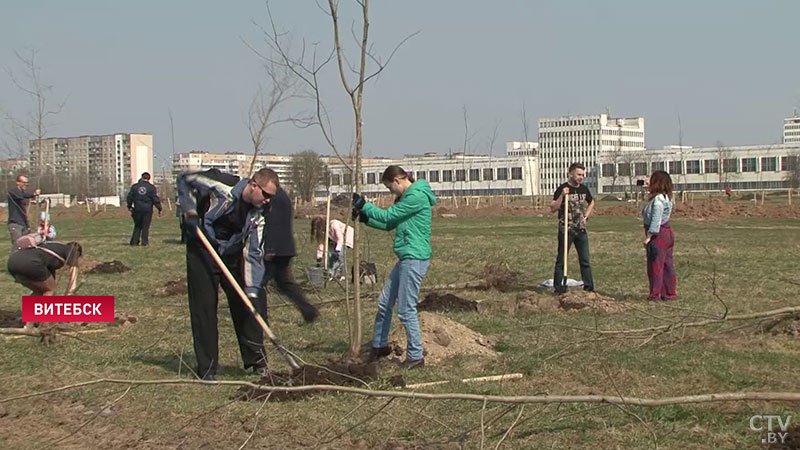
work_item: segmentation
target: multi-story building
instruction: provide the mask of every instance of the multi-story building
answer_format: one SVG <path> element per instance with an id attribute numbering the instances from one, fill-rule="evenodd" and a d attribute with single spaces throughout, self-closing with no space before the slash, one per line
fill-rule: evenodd
<path id="1" fill-rule="evenodd" d="M 366 195 L 384 195 L 388 192 L 381 181 L 382 173 L 388 165 L 395 164 L 414 174 L 415 179 L 426 179 L 437 197 L 504 195 L 539 195 L 538 165 L 536 156 L 514 156 L 492 157 L 484 155 L 465 155 L 461 154 L 441 155 L 434 153 L 426 153 L 422 155 L 407 155 L 401 160 L 382 160 L 362 162 L 362 193 Z M 353 188 L 353 182 L 350 171 L 342 165 L 330 165 L 330 189 L 332 194 L 349 193 Z M 324 198 L 326 192 L 320 191 L 316 196 Z"/>
<path id="2" fill-rule="evenodd" d="M 615 159 L 610 152 L 603 153 L 596 169 L 600 172 L 598 193 L 611 193 L 634 192 L 636 181 L 656 170 L 664 170 L 670 173 L 675 191 L 720 191 L 729 187 L 735 191 L 746 190 L 758 190 L 785 189 L 789 187 L 791 175 L 799 169 L 797 163 L 800 156 L 800 143 L 794 144 L 760 145 L 727 147 L 723 146 L 696 148 L 692 147 L 666 148 L 659 150 L 641 150 L 628 153 L 623 160 Z"/>
<path id="3" fill-rule="evenodd" d="M 123 194 L 129 185 L 136 182 L 144 171 L 153 172 L 153 139 L 151 134 L 123 133 L 107 135 L 88 135 L 75 137 L 35 139 L 29 141 L 30 150 L 29 159 L 31 172 L 41 174 L 50 174 L 59 180 L 79 179 L 84 180 L 93 195 Z"/>
<path id="4" fill-rule="evenodd" d="M 568 166 L 575 162 L 583 163 L 587 169 L 587 177 L 585 182 L 592 190 L 596 189 L 597 181 L 595 170 L 600 152 L 617 152 L 645 150 L 645 142 L 644 117 L 628 118 L 614 118 L 604 114 L 595 115 L 554 117 L 539 119 L 538 127 L 539 190 L 544 193 L 552 192 L 566 180 Z"/>
<path id="5" fill-rule="evenodd" d="M 783 144 L 795 144 L 800 143 L 800 116 L 796 117 L 788 118 L 784 119 Z"/>
<path id="6" fill-rule="evenodd" d="M 251 173 L 252 154 L 247 154 L 239 152 L 217 153 L 194 151 L 193 152 L 174 154 L 173 159 L 173 181 L 180 173 L 188 171 L 205 170 L 213 168 L 242 177 L 248 177 Z M 263 154 L 255 156 L 255 164 L 253 164 L 252 171 L 256 171 L 265 167 L 273 169 L 277 174 L 283 186 L 292 187 L 291 169 L 292 155 L 285 155 Z M 337 166 L 345 167 L 339 157 L 327 156 L 321 156 L 322 162 L 328 166 Z M 377 161 L 390 161 L 382 158 L 373 159 L 362 158 L 362 164 Z M 352 163 L 349 159 L 345 161 L 352 167 Z"/>
<path id="7" fill-rule="evenodd" d="M 174 154 L 173 159 L 173 176 L 175 177 L 182 172 L 215 168 L 221 171 L 244 177 L 251 176 L 251 163 L 253 172 L 265 167 L 273 169 L 278 175 L 282 183 L 287 185 L 291 183 L 291 156 L 276 155 L 268 154 L 255 156 L 255 164 L 252 164 L 254 155 L 237 152 L 217 153 L 194 151 L 193 152 Z"/>
<path id="8" fill-rule="evenodd" d="M 538 143 L 529 141 L 514 141 L 506 143 L 506 156 L 536 156 L 538 152 Z"/>

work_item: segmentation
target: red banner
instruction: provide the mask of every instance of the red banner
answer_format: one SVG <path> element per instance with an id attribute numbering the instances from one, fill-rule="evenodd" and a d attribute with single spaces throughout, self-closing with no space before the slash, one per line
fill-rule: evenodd
<path id="1" fill-rule="evenodd" d="M 22 296 L 22 322 L 114 322 L 114 296 Z"/>

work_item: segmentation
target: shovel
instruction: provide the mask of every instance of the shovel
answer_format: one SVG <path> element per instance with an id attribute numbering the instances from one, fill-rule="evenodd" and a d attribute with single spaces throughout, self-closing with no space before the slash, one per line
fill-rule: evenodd
<path id="1" fill-rule="evenodd" d="M 564 233 L 563 246 L 563 268 L 562 289 L 565 293 L 567 289 L 567 282 L 568 278 L 567 274 L 568 264 L 568 251 L 569 229 L 569 199 L 567 194 L 564 198 L 564 228 L 563 235 Z"/>
<path id="2" fill-rule="evenodd" d="M 252 303 L 228 269 L 217 253 L 199 228 L 196 231 L 197 236 L 227 279 L 236 291 L 240 298 L 245 304 L 261 327 L 267 337 L 279 353 L 293 370 L 298 370 L 301 368 L 289 351 L 282 345 L 266 323 L 261 315 L 257 312 Z"/>

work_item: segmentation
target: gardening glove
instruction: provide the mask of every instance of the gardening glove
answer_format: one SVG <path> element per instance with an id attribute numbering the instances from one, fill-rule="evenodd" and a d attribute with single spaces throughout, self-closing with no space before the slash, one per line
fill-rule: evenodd
<path id="1" fill-rule="evenodd" d="M 366 224 L 368 223 L 369 219 L 369 217 L 363 212 L 359 212 L 358 218 L 359 222 Z"/>
<path id="2" fill-rule="evenodd" d="M 353 193 L 352 199 L 352 203 L 355 208 L 359 210 L 361 210 L 366 203 L 366 201 L 362 196 L 357 193 Z"/>
<path id="3" fill-rule="evenodd" d="M 322 258 L 320 257 L 321 258 L 316 258 L 316 267 L 322 267 Z"/>
<path id="4" fill-rule="evenodd" d="M 359 209 L 354 207 L 351 212 L 351 220 L 356 221 L 354 220 L 358 219 L 361 212 Z"/>

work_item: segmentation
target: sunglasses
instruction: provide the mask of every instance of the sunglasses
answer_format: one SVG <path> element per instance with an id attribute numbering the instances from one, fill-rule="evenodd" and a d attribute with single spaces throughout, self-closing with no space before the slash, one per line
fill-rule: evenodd
<path id="1" fill-rule="evenodd" d="M 258 184 L 257 182 L 253 181 L 253 184 L 259 188 L 262 194 L 263 198 L 267 199 L 271 199 L 271 198 L 273 195 L 265 191 L 263 187 Z"/>

